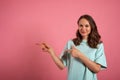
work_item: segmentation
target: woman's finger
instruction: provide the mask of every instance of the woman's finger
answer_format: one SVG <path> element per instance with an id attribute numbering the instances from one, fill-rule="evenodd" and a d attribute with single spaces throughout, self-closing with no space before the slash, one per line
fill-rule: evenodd
<path id="1" fill-rule="evenodd" d="M 72 49 L 66 49 L 65 52 L 70 53 L 72 52 Z"/>
<path id="2" fill-rule="evenodd" d="M 45 48 L 49 49 L 49 48 L 48 44 L 44 43 L 42 43 L 45 47 Z"/>
<path id="3" fill-rule="evenodd" d="M 46 48 L 42 48 L 43 51 L 47 52 L 49 50 Z"/>
<path id="4" fill-rule="evenodd" d="M 76 49 L 74 45 L 70 48 L 75 49 Z"/>

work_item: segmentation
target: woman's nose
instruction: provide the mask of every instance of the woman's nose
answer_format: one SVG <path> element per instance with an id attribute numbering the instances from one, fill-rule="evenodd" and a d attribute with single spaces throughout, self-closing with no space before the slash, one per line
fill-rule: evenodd
<path id="1" fill-rule="evenodd" d="M 80 29 L 85 30 L 85 26 L 84 26 Z"/>

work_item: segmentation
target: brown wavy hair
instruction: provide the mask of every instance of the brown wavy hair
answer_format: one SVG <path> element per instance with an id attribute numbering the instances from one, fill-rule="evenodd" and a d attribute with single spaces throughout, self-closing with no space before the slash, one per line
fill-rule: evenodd
<path id="1" fill-rule="evenodd" d="M 93 18 L 89 15 L 83 15 L 78 19 L 77 23 L 79 26 L 79 21 L 84 18 L 85 19 L 88 21 L 91 27 L 91 31 L 88 37 L 87 44 L 88 42 L 89 47 L 93 48 L 97 48 L 97 45 L 100 43 L 102 43 L 101 39 L 100 41 L 101 37 L 99 33 L 98 34 L 97 26 Z M 76 38 L 73 39 L 73 41 L 76 46 L 80 45 L 81 41 L 82 41 L 82 37 L 80 33 L 79 34 L 79 30 L 77 30 L 76 34 Z"/>

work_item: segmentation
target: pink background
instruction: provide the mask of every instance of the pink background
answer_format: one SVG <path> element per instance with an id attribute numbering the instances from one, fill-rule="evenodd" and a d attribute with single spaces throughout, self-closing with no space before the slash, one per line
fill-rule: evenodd
<path id="1" fill-rule="evenodd" d="M 79 17 L 80 16 L 84 14 L 89 14 L 93 17 L 96 22 L 99 31 L 101 35 L 104 42 L 108 66 L 107 70 L 101 71 L 98 75 L 99 80 L 120 80 L 120 69 L 119 71 L 120 66 L 119 62 L 120 50 L 120 36 L 119 24 L 120 22 L 120 4 L 119 6 L 120 1 L 118 0 L 98 0 L 100 1 L 94 0 L 41 0 L 0 0 L 0 80 L 66 80 L 67 74 L 67 69 L 63 70 L 64 71 L 59 70 L 55 64 L 54 64 L 49 55 L 42 52 L 39 46 L 36 46 L 35 43 L 40 42 L 46 42 L 52 45 L 55 49 L 57 53 L 58 56 L 68 40 L 74 38 L 77 27 L 77 26 L 76 22 Z"/>

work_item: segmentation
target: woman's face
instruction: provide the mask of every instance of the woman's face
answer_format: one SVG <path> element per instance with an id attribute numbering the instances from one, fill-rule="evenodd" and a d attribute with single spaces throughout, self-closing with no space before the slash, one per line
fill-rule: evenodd
<path id="1" fill-rule="evenodd" d="M 91 27 L 88 21 L 86 20 L 88 19 L 82 18 L 79 22 L 78 26 L 79 32 L 83 38 L 83 39 L 87 39 L 89 34 L 90 34 L 91 30 Z"/>

